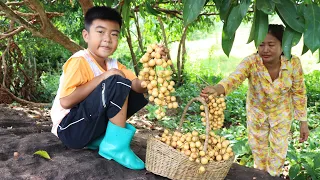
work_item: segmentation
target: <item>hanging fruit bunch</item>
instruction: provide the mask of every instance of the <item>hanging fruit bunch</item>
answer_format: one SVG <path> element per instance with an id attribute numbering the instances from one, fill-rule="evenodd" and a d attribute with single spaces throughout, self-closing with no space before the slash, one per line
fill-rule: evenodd
<path id="1" fill-rule="evenodd" d="M 224 137 L 217 135 L 211 130 L 208 136 L 208 145 L 206 151 L 204 151 L 204 144 L 206 137 L 205 133 L 200 135 L 197 131 L 195 131 L 184 134 L 177 131 L 172 134 L 166 128 L 161 136 L 156 138 L 163 142 L 189 157 L 189 160 L 194 162 L 201 163 L 201 165 L 198 171 L 201 174 L 205 172 L 205 165 L 211 162 L 216 161 L 225 161 L 234 156 L 234 154 L 229 141 Z"/>
<path id="2" fill-rule="evenodd" d="M 139 62 L 143 64 L 143 69 L 139 73 L 138 79 L 142 80 L 141 86 L 148 89 L 149 99 L 150 102 L 154 102 L 159 108 L 155 111 L 157 120 L 162 119 L 165 115 L 165 107 L 169 108 L 169 109 L 178 107 L 178 103 L 176 101 L 176 97 L 170 94 L 176 91 L 174 87 L 175 83 L 172 79 L 172 75 L 173 73 L 170 68 L 170 65 L 172 65 L 172 61 L 168 57 L 169 50 L 164 46 L 160 44 L 153 44 L 147 47 L 147 51 L 142 57 Z"/>
<path id="3" fill-rule="evenodd" d="M 209 113 L 209 121 L 211 130 L 214 130 L 222 128 L 224 121 L 224 111 L 226 108 L 226 104 L 225 99 L 223 94 L 219 95 L 221 96 L 214 95 L 216 94 L 210 94 L 206 100 L 207 105 L 208 103 Z M 205 117 L 204 106 L 202 105 L 200 106 L 201 114 L 202 118 L 201 119 L 203 125 L 206 126 L 206 121 Z"/>

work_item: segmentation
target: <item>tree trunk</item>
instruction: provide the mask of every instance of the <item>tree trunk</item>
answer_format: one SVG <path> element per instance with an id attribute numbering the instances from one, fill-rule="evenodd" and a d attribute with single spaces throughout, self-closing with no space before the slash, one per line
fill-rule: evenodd
<path id="1" fill-rule="evenodd" d="M 2 59 L 3 73 L 3 77 L 2 86 L 5 87 L 6 87 L 6 83 L 4 82 L 6 82 L 7 70 L 7 65 L 5 56 L 8 52 L 10 48 L 10 46 L 11 38 L 9 38 L 7 42 L 7 46 L 5 50 L 2 55 Z"/>
<path id="2" fill-rule="evenodd" d="M 183 56 L 183 52 L 181 52 L 182 47 L 184 42 L 185 42 L 187 34 L 188 26 L 187 26 L 183 28 L 183 33 L 180 41 L 178 47 L 177 62 L 178 76 L 177 78 L 178 86 L 181 85 L 182 79 L 183 79 L 182 76 L 182 60 L 181 56 Z"/>
<path id="3" fill-rule="evenodd" d="M 135 73 L 138 77 L 139 71 L 137 64 L 136 56 L 134 52 L 132 42 L 131 35 L 130 31 L 128 27 L 126 27 L 126 37 L 127 41 L 130 51 L 131 55 L 134 68 Z"/>
<path id="4" fill-rule="evenodd" d="M 186 51 L 186 44 L 185 39 L 182 45 L 182 58 L 181 71 L 181 75 L 185 74 L 184 73 L 184 69 L 186 60 L 186 54 L 187 56 Z M 182 83 L 184 79 L 181 79 L 181 83 Z"/>
<path id="5" fill-rule="evenodd" d="M 134 20 L 136 26 L 138 38 L 138 41 L 139 47 L 142 53 L 144 53 L 145 49 L 144 51 L 143 42 L 143 41 L 140 29 L 138 15 L 137 17 L 135 12 L 131 13 L 133 14 Z"/>
<path id="6" fill-rule="evenodd" d="M 160 26 L 162 32 L 162 36 L 166 47 L 168 48 L 168 44 L 166 35 L 164 27 L 163 22 L 160 16 L 157 16 Z M 170 66 L 173 73 L 175 74 L 177 73 L 173 64 L 170 65 Z M 170 52 L 168 54 L 168 58 L 171 59 Z"/>

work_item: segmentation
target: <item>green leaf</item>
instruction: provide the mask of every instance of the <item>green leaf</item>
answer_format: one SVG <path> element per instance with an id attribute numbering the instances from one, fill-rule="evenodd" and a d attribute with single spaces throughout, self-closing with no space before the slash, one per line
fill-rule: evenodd
<path id="1" fill-rule="evenodd" d="M 141 6 L 140 4 L 139 8 L 139 12 L 142 18 L 145 18 L 146 16 L 145 10 L 142 4 Z"/>
<path id="2" fill-rule="evenodd" d="M 302 163 L 303 167 L 307 170 L 308 176 L 309 174 L 312 178 L 313 179 L 317 179 L 316 176 L 316 175 L 313 169 L 312 165 L 306 162 L 304 162 Z"/>
<path id="3" fill-rule="evenodd" d="M 286 27 L 283 35 L 282 46 L 284 54 L 287 58 L 288 59 L 290 59 L 291 55 L 291 48 L 297 44 L 300 40 L 302 35 L 302 33 L 297 32 L 290 28 L 291 27 Z"/>
<path id="4" fill-rule="evenodd" d="M 203 8 L 204 4 L 205 4 L 206 0 L 196 0 L 198 1 L 192 0 L 186 0 L 184 1 L 183 14 L 184 26 L 186 26 L 195 20 L 198 16 Z"/>
<path id="5" fill-rule="evenodd" d="M 161 12 L 156 10 L 151 6 L 149 2 L 145 2 L 146 10 L 147 12 L 151 14 L 156 16 L 160 14 L 161 14 Z"/>
<path id="6" fill-rule="evenodd" d="M 273 12 L 275 7 L 275 3 L 271 0 L 257 0 L 256 3 L 257 9 L 264 12 L 265 13 L 271 15 Z"/>
<path id="7" fill-rule="evenodd" d="M 131 9 L 130 11 L 130 6 L 131 0 L 125 0 L 123 6 L 121 8 L 121 12 L 123 19 L 123 20 L 125 27 L 129 27 L 130 17 Z"/>
<path id="8" fill-rule="evenodd" d="M 279 3 L 277 4 L 281 3 L 281 0 L 271 0 L 275 3 Z"/>
<path id="9" fill-rule="evenodd" d="M 221 9 L 220 8 L 223 2 L 221 1 L 223 0 L 213 0 L 213 2 L 214 2 L 217 9 Z"/>
<path id="10" fill-rule="evenodd" d="M 297 162 L 298 161 L 297 154 L 296 156 L 295 152 L 288 151 L 287 154 L 288 159 L 293 160 Z"/>
<path id="11" fill-rule="evenodd" d="M 281 3 L 276 3 L 276 9 L 277 13 L 284 23 L 288 26 L 289 26 L 293 29 L 298 32 L 303 33 L 304 29 L 304 25 L 301 18 L 298 14 L 296 5 L 295 4 L 295 3 L 290 0 L 282 0 Z"/>
<path id="12" fill-rule="evenodd" d="M 263 42 L 268 32 L 268 27 L 269 23 L 268 19 L 268 15 L 263 12 L 259 10 L 256 10 L 255 15 L 255 32 L 254 39 L 256 48 L 257 47 Z"/>
<path id="13" fill-rule="evenodd" d="M 225 32 L 229 35 L 227 36 L 232 36 L 238 28 L 240 25 L 242 20 L 246 14 L 250 5 L 250 0 L 243 0 L 245 1 L 240 1 L 242 2 L 238 5 L 232 8 L 230 14 L 227 19 L 227 23 L 226 30 Z"/>
<path id="14" fill-rule="evenodd" d="M 52 160 L 51 159 L 51 158 L 47 152 L 43 150 L 39 150 L 35 152 L 34 155 L 38 155 L 46 159 Z"/>
<path id="15" fill-rule="evenodd" d="M 319 153 L 315 155 L 314 160 L 314 168 L 320 168 L 320 154 Z"/>
<path id="16" fill-rule="evenodd" d="M 320 46 L 320 18 L 319 20 L 320 14 L 320 7 L 314 4 L 309 4 L 308 6 L 307 4 L 304 10 L 304 16 L 306 24 L 306 27 L 304 33 L 304 42 L 309 49 L 310 49 L 312 53 L 316 51 Z"/>
<path id="17" fill-rule="evenodd" d="M 305 180 L 308 178 L 302 173 L 301 173 L 297 176 L 296 177 L 294 180 Z"/>
<path id="18" fill-rule="evenodd" d="M 302 53 L 301 55 L 306 54 L 304 53 L 308 52 L 309 49 L 304 43 Z"/>
<path id="19" fill-rule="evenodd" d="M 230 52 L 232 48 L 235 36 L 235 34 L 234 34 L 230 36 L 225 32 L 226 25 L 224 25 L 222 35 L 222 47 L 225 54 L 229 57 Z"/>
<path id="20" fill-rule="evenodd" d="M 222 21 L 226 21 L 228 17 L 228 16 L 230 13 L 230 11 L 232 7 L 231 0 L 223 0 L 222 3 L 221 7 L 220 8 L 220 18 Z"/>
<path id="21" fill-rule="evenodd" d="M 247 43 L 248 44 L 254 40 L 255 34 L 255 26 L 256 22 L 255 24 L 256 20 L 256 6 L 254 9 L 254 15 L 251 28 L 249 37 Z"/>
<path id="22" fill-rule="evenodd" d="M 298 174 L 301 168 L 300 168 L 299 164 L 294 164 L 296 165 L 291 166 L 289 170 L 289 175 L 290 179 L 294 179 Z"/>
<path id="23" fill-rule="evenodd" d="M 114 1 L 115 0 L 105 0 L 107 1 L 103 1 L 107 4 L 105 5 L 111 7 L 113 5 Z"/>

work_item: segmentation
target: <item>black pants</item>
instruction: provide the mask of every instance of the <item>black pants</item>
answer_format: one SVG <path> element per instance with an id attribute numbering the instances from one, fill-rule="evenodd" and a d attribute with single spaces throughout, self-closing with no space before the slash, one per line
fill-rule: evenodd
<path id="1" fill-rule="evenodd" d="M 114 117 L 121 109 L 127 97 L 128 97 L 128 103 L 127 118 L 128 118 L 145 106 L 149 102 L 144 98 L 143 94 L 137 93 L 131 89 L 131 81 L 118 75 L 114 75 L 101 82 L 89 96 L 79 104 L 72 108 L 68 114 L 64 118 L 59 125 L 58 132 L 59 139 L 69 148 L 80 149 L 84 147 L 89 143 L 105 133 L 108 119 Z"/>

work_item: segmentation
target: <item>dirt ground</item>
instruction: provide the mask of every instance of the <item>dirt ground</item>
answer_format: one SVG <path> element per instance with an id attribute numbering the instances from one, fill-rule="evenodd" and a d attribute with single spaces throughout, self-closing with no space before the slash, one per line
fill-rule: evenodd
<path id="1" fill-rule="evenodd" d="M 118 180 L 122 179 L 139 180 L 161 180 L 166 178 L 159 176 L 145 170 L 134 171 L 126 168 L 113 161 L 109 161 L 99 156 L 97 151 L 87 150 L 74 150 L 66 148 L 51 132 L 51 122 L 49 116 L 48 111 L 42 109 L 0 104 L 0 140 L 1 144 L 0 151 L 0 179 L 11 180 L 17 180 L 21 179 L 36 180 L 55 179 L 60 180 L 65 179 L 69 180 L 74 179 L 80 180 L 85 179 L 101 179 Z M 148 136 L 158 134 L 160 128 L 155 126 L 152 122 L 148 121 L 142 116 L 130 118 L 129 122 L 135 125 L 138 129 L 131 146 L 133 150 L 141 159 L 145 161 L 146 149 L 146 140 Z M 254 179 L 271 180 L 281 179 L 282 178 L 272 177 L 265 172 L 256 169 L 244 167 L 234 163 L 225 179 L 230 180 L 250 180 Z M 47 151 L 52 160 L 47 160 L 39 156 L 32 154 L 39 150 L 43 150 Z M 15 157 L 14 152 L 17 152 Z"/>

